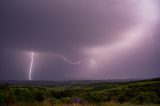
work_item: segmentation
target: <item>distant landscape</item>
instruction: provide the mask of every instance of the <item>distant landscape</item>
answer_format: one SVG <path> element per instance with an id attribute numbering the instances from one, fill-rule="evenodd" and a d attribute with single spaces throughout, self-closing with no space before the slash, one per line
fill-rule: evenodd
<path id="1" fill-rule="evenodd" d="M 88 80 L 88 81 L 83 80 L 83 81 L 49 81 L 31 81 L 33 82 L 27 81 L 1 81 L 0 84 L 0 106 L 160 106 L 160 78 L 156 78 L 154 79 L 142 80 L 136 81 L 138 80 L 123 80 L 118 82 L 118 80 L 102 81 L 95 80 L 95 81 Z"/>

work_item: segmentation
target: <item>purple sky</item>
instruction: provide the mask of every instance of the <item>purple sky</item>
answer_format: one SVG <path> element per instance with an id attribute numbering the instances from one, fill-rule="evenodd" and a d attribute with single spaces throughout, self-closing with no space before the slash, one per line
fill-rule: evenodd
<path id="1" fill-rule="evenodd" d="M 0 80 L 28 80 L 31 60 L 31 53 L 34 52 L 34 58 L 31 76 L 33 80 L 77 80 L 92 79 L 96 80 L 111 79 L 147 78 L 160 77 L 160 11 L 160 0 L 40 0 L 36 1 L 30 0 L 1 0 L 0 3 Z"/>

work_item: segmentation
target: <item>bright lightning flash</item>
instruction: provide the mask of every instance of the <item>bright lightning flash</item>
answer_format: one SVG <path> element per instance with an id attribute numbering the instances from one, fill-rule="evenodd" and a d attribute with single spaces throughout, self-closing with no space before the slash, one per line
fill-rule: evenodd
<path id="1" fill-rule="evenodd" d="M 73 61 L 68 59 L 64 56 L 59 54 L 47 54 L 49 55 L 58 57 L 63 59 L 64 61 L 73 65 L 80 64 L 86 61 L 89 61 L 93 66 L 96 62 L 93 58 L 89 59 L 86 59 L 74 62 Z M 34 52 L 31 52 L 31 59 L 29 71 L 29 80 L 31 81 L 32 80 L 31 76 L 32 74 L 32 70 L 34 59 Z"/>
<path id="2" fill-rule="evenodd" d="M 29 80 L 31 81 L 32 80 L 31 77 L 33 64 L 34 58 L 34 53 L 32 51 L 31 56 L 31 60 L 29 72 Z"/>

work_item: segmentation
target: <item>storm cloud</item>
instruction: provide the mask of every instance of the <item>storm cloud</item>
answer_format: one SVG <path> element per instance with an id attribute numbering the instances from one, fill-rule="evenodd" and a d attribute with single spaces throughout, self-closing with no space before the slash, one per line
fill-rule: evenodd
<path id="1" fill-rule="evenodd" d="M 160 74 L 160 67 L 159 69 L 160 61 L 160 44 L 158 43 L 160 40 L 158 27 L 160 22 L 158 10 L 160 6 L 159 0 L 141 0 L 143 1 L 135 0 L 84 0 L 86 1 L 78 0 L 41 0 L 37 1 L 29 0 L 8 0 L 4 1 L 0 1 L 1 6 L 0 15 L 1 30 L 0 41 L 0 79 L 28 79 L 28 69 L 30 61 L 30 51 L 35 53 L 33 72 L 32 78 L 35 80 L 59 80 L 82 79 L 100 79 L 139 78 L 158 77 Z M 50 54 L 59 54 L 73 61 L 82 61 L 81 64 L 72 65 L 68 63 L 61 58 Z"/>

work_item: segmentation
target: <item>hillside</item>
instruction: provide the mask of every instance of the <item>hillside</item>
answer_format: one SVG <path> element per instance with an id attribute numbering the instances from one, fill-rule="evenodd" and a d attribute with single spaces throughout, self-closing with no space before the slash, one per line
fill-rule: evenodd
<path id="1" fill-rule="evenodd" d="M 97 104 L 106 106 L 115 105 L 139 105 L 154 104 L 158 106 L 159 103 L 160 105 L 160 78 L 156 78 L 156 79 L 145 80 L 133 81 L 119 81 L 121 82 L 112 81 L 106 82 L 108 81 L 78 81 L 56 82 L 51 82 L 44 81 L 46 82 L 41 82 L 42 86 L 40 86 L 40 82 L 31 82 L 33 83 L 25 82 L 15 82 L 13 81 L 9 83 L 9 81 L 1 83 L 0 86 L 0 105 L 21 105 L 31 105 L 35 106 L 36 105 L 40 105 L 44 106 L 46 105 L 50 106 L 55 105 L 63 105 L 65 104 L 70 105 L 74 104 L 85 105 L 91 104 L 89 105 L 95 105 Z"/>

